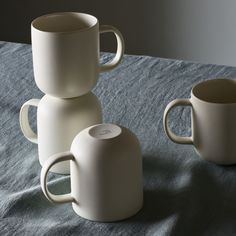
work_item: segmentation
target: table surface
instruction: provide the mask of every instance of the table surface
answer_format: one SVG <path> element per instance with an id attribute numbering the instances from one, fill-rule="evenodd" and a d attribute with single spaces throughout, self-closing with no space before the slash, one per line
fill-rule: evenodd
<path id="1" fill-rule="evenodd" d="M 37 145 L 31 143 L 24 138 L 19 128 L 19 111 L 22 104 L 29 99 L 42 97 L 43 95 L 36 86 L 33 77 L 31 46 L 23 44 L 0 42 L 0 169 L 0 235 L 146 235 L 236 235 L 236 166 L 223 167 L 207 162 L 197 156 L 192 145 L 180 145 L 172 143 L 165 135 L 162 123 L 162 117 L 166 105 L 175 98 L 188 98 L 192 86 L 200 81 L 217 77 L 236 78 L 236 68 L 216 65 L 204 65 L 196 63 L 143 56 L 125 56 L 122 62 L 115 70 L 101 74 L 99 81 L 93 91 L 98 97 L 102 104 L 105 122 L 116 123 L 130 128 L 138 137 L 142 145 L 144 178 L 144 205 L 142 210 L 136 215 L 130 219 L 115 223 L 96 223 L 81 218 L 74 213 L 70 204 L 52 204 L 46 199 L 41 190 L 39 177 L 41 169 L 37 154 Z M 170 122 L 171 127 L 179 134 L 190 135 L 190 108 L 178 108 L 171 112 Z M 70 176 L 49 174 L 50 188 L 56 193 L 69 191 Z M 102 54 L 102 61 L 108 60 L 113 54 Z M 35 123 L 35 111 L 32 111 L 32 122 Z"/>

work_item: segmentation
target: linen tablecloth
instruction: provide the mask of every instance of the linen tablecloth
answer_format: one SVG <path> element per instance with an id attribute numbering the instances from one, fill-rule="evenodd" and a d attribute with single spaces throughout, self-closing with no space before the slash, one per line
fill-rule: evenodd
<path id="1" fill-rule="evenodd" d="M 43 95 L 36 86 L 33 76 L 31 46 L 23 44 L 0 42 L 0 173 L 0 235 L 215 235 L 236 235 L 236 166 L 230 166 L 225 167 L 210 163 L 198 157 L 192 145 L 180 145 L 172 143 L 165 135 L 162 122 L 162 118 L 165 106 L 175 98 L 188 98 L 193 85 L 203 80 L 219 77 L 236 78 L 236 68 L 216 65 L 204 65 L 196 63 L 143 56 L 125 56 L 121 64 L 111 72 L 102 73 L 96 86 L 93 90 L 102 103 L 104 118 L 104 122 L 116 123 L 130 128 L 138 137 L 142 146 L 143 158 L 144 205 L 142 210 L 132 218 L 114 223 L 96 223 L 81 218 L 74 213 L 70 204 L 54 204 L 49 202 L 42 193 L 39 180 L 41 168 L 38 160 L 37 145 L 31 143 L 23 137 L 19 125 L 19 111 L 22 104 L 29 99 L 42 97 Z M 190 108 L 177 108 L 170 114 L 170 125 L 177 134 L 191 135 L 190 120 Z M 49 188 L 56 193 L 70 192 L 70 177 L 61 175 L 49 174 Z M 31 114 L 31 122 L 35 127 L 36 111 L 32 109 Z M 101 60 L 106 61 L 114 55 L 105 53 Z"/>

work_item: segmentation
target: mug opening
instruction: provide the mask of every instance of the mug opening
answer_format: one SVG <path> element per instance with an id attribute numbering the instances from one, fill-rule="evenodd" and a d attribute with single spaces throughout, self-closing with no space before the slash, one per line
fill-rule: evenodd
<path id="1" fill-rule="evenodd" d="M 33 20 L 32 25 L 34 28 L 40 31 L 57 33 L 70 32 L 83 30 L 87 30 L 96 25 L 98 21 L 94 16 L 87 14 L 83 13 L 69 12 L 64 12 L 60 13 L 54 13 L 46 15 L 41 16 Z"/>
<path id="2" fill-rule="evenodd" d="M 200 83 L 193 87 L 192 92 L 193 95 L 200 100 L 211 103 L 225 104 L 229 104 L 236 103 L 236 80 L 230 79 L 212 79 L 214 80 L 210 80 L 204 81 Z"/>

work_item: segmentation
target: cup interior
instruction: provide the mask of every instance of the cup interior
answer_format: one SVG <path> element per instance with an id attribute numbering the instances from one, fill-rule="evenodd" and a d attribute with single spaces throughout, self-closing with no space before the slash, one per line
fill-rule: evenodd
<path id="1" fill-rule="evenodd" d="M 32 25 L 35 29 L 46 32 L 70 32 L 89 29 L 90 28 L 97 24 L 97 19 L 93 16 L 88 14 L 72 12 L 64 12 L 62 13 L 55 13 L 41 16 L 35 19 L 32 23 Z"/>
<path id="2" fill-rule="evenodd" d="M 199 99 L 206 102 L 212 103 L 227 104 L 236 103 L 236 80 L 230 79 L 212 79 L 214 80 L 210 80 L 204 81 L 196 85 L 192 90 L 192 94 Z"/>

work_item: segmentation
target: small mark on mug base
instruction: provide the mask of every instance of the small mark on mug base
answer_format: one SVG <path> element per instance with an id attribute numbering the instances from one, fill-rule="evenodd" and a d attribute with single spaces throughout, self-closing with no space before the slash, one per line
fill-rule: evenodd
<path id="1" fill-rule="evenodd" d="M 119 136 L 121 134 L 122 130 L 119 126 L 112 124 L 100 124 L 93 127 L 89 130 L 89 135 L 90 135 L 95 138 L 100 139 L 110 139 Z"/>

